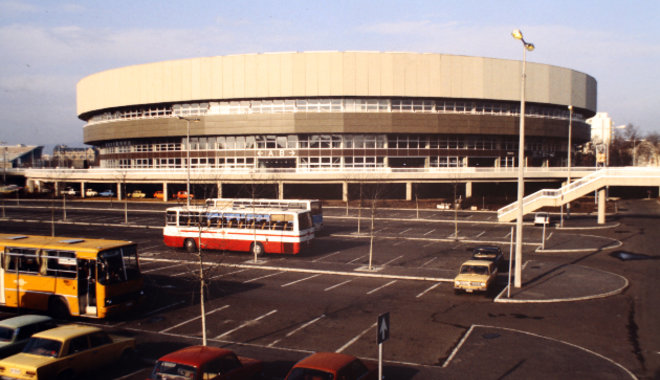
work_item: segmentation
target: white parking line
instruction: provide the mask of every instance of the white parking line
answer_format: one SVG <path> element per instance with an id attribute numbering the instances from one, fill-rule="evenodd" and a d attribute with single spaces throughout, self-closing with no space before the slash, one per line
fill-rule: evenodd
<path id="1" fill-rule="evenodd" d="M 165 329 L 162 330 L 158 333 L 163 333 L 174 329 L 186 324 L 194 321 L 201 318 L 201 316 L 197 316 Z M 223 306 L 215 309 L 205 314 L 207 315 L 207 316 L 218 311 L 224 310 L 225 309 L 229 307 L 231 305 L 225 305 Z"/>
<path id="2" fill-rule="evenodd" d="M 320 276 L 320 274 L 315 274 L 310 276 L 297 280 L 284 284 L 281 285 L 281 287 L 287 287 L 306 280 L 314 278 Z"/>
<path id="3" fill-rule="evenodd" d="M 245 322 L 237 327 L 215 337 L 214 339 L 220 339 L 225 336 L 229 335 L 234 332 L 247 326 L 251 325 L 260 320 L 277 312 L 277 308 L 267 313 L 260 316 L 256 318 Z"/>
<path id="4" fill-rule="evenodd" d="M 419 298 L 426 294 L 428 292 L 434 289 L 442 283 L 440 283 L 438 282 L 417 295 L 416 298 Z"/>
<path id="5" fill-rule="evenodd" d="M 432 258 L 426 262 L 422 264 L 422 267 L 425 267 L 432 262 L 438 258 L 436 257 L 434 257 Z"/>
<path id="6" fill-rule="evenodd" d="M 184 263 L 179 263 L 163 267 L 160 267 L 143 271 L 140 272 L 144 273 L 142 274 L 147 273 L 162 270 L 163 270 L 179 266 L 185 265 L 188 263 L 182 262 Z"/>
<path id="7" fill-rule="evenodd" d="M 412 228 L 408 228 L 404 230 L 399 233 L 401 235 L 411 230 L 412 230 Z"/>
<path id="8" fill-rule="evenodd" d="M 241 269 L 239 270 L 227 273 L 220 274 L 209 278 L 209 280 L 215 279 L 218 278 L 235 274 L 243 272 L 249 270 L 247 269 Z"/>
<path id="9" fill-rule="evenodd" d="M 361 260 L 365 257 L 367 256 L 361 256 L 359 257 L 358 257 L 348 262 L 350 264 L 351 264 L 357 261 Z"/>
<path id="10" fill-rule="evenodd" d="M 511 231 L 510 231 L 503 237 L 506 238 L 507 238 L 511 236 Z"/>
<path id="11" fill-rule="evenodd" d="M 258 277 L 248 280 L 242 282 L 245 283 L 243 284 L 253 282 L 262 279 L 278 275 L 284 273 L 286 273 L 282 271 L 281 271 L 274 273 Z"/>
<path id="12" fill-rule="evenodd" d="M 383 265 L 387 265 L 403 257 L 403 255 L 401 255 L 397 257 L 383 264 Z"/>
<path id="13" fill-rule="evenodd" d="M 309 326 L 315 323 L 321 319 L 325 317 L 324 313 L 322 315 L 305 323 L 302 325 L 286 334 L 285 337 L 289 337 Z M 282 339 L 278 339 L 274 341 L 267 345 L 268 347 L 272 347 L 280 341 Z"/>
<path id="14" fill-rule="evenodd" d="M 426 236 L 434 232 L 435 231 L 437 230 L 433 229 L 429 231 L 422 235 L 425 236 Z"/>
<path id="15" fill-rule="evenodd" d="M 331 253 L 320 257 L 316 259 L 312 260 L 312 262 L 317 262 L 324 259 L 338 254 L 342 252 L 341 251 L 337 251 L 332 253 Z"/>
<path id="16" fill-rule="evenodd" d="M 554 231 L 550 233 L 546 238 L 546 240 L 550 240 L 551 236 L 553 235 Z"/>
<path id="17" fill-rule="evenodd" d="M 375 322 L 368 328 L 363 331 L 337 350 L 334 352 L 340 353 L 354 343 L 364 335 L 370 330 L 377 326 L 377 322 Z"/>
<path id="18" fill-rule="evenodd" d="M 475 238 L 478 238 L 482 236 L 486 233 L 486 231 L 482 231 L 482 232 L 475 236 Z"/>
<path id="19" fill-rule="evenodd" d="M 366 293 L 368 295 L 372 294 L 380 290 L 393 284 L 397 282 L 399 280 L 393 280 L 389 282 Z"/>
<path id="20" fill-rule="evenodd" d="M 324 291 L 329 291 L 346 284 L 351 282 L 354 280 L 347 280 L 342 282 L 324 289 Z"/>

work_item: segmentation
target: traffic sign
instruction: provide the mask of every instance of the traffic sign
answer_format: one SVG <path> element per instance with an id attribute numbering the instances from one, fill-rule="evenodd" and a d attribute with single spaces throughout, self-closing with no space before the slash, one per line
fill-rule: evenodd
<path id="1" fill-rule="evenodd" d="M 377 338 L 377 343 L 380 344 L 384 342 L 389 339 L 390 323 L 389 312 L 379 315 L 378 319 Z"/>

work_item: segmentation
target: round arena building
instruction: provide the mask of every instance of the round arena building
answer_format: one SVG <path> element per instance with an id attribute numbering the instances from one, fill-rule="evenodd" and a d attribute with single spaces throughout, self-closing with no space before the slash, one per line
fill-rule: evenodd
<path id="1" fill-rule="evenodd" d="M 517 166 L 522 61 L 437 54 L 374 52 L 294 52 L 236 55 L 175 60 L 117 68 L 85 77 L 77 84 L 77 114 L 84 122 L 84 143 L 98 147 L 101 168 L 153 170 L 186 169 L 226 174 L 251 172 L 298 173 L 417 170 L 428 171 L 437 168 L 508 168 Z M 541 167 L 566 166 L 570 126 L 573 146 L 590 140 L 590 127 L 584 121 L 596 114 L 596 80 L 587 74 L 561 67 L 528 62 L 526 66 L 525 113 L 525 165 Z M 292 181 L 305 186 L 305 176 Z"/>

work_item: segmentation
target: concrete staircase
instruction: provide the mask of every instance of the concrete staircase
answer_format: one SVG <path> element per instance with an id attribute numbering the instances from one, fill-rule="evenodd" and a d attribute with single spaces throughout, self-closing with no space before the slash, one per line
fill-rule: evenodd
<path id="1" fill-rule="evenodd" d="M 623 168 L 607 168 L 596 171 L 558 189 L 548 189 L 540 190 L 523 198 L 523 214 L 527 214 L 546 206 L 559 206 L 572 201 L 585 195 L 601 189 L 606 186 L 660 186 L 660 168 L 650 168 L 627 167 Z M 518 214 L 518 203 L 517 201 L 498 210 L 498 218 L 499 222 L 510 222 L 516 219 Z"/>

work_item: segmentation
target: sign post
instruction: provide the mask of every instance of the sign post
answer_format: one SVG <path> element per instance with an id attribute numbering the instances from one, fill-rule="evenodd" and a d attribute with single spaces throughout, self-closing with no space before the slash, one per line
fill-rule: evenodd
<path id="1" fill-rule="evenodd" d="M 381 380 L 383 377 L 382 352 L 383 341 L 384 342 L 389 339 L 390 323 L 390 319 L 389 312 L 387 312 L 378 316 L 377 331 L 378 355 L 378 379 Z"/>

